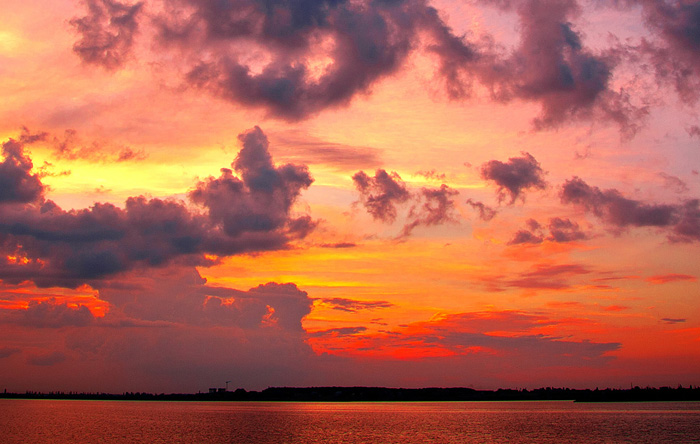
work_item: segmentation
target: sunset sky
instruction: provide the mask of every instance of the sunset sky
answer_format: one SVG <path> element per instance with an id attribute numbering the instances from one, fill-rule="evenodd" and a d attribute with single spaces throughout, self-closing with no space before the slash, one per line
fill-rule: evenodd
<path id="1" fill-rule="evenodd" d="M 108 0 L 4 0 L 0 34 L 0 390 L 196 392 L 211 387 L 261 389 L 270 386 L 356 385 L 401 387 L 462 386 L 483 389 L 552 386 L 577 388 L 700 385 L 700 0 L 146 0 L 137 3 Z"/>

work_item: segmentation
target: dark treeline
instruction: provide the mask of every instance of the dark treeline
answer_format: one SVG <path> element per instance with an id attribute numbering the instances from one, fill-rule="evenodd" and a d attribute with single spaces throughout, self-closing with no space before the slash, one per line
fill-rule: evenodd
<path id="1" fill-rule="evenodd" d="M 478 390 L 467 388 L 422 388 L 418 389 L 367 387 L 311 387 L 305 388 L 283 387 L 273 387 L 260 391 L 212 389 L 208 392 L 192 394 L 158 394 L 134 392 L 127 392 L 120 394 L 64 392 L 50 392 L 0 393 L 0 398 L 115 400 L 205 401 L 294 401 L 299 402 L 408 401 L 501 401 L 568 400 L 580 402 L 681 401 L 700 401 L 700 387 L 679 387 L 675 388 L 667 387 L 655 388 L 605 389 L 601 390 L 558 388 L 519 389 Z"/>

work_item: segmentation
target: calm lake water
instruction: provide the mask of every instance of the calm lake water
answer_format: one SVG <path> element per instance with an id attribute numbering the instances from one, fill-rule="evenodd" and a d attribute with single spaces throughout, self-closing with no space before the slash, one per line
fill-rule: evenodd
<path id="1" fill-rule="evenodd" d="M 322 403 L 151 402 L 132 401 L 0 400 L 0 442 L 7 443 L 272 443 L 497 443 L 503 442 L 542 443 L 681 443 L 700 442 L 700 403 L 687 402 L 653 403 L 608 403 L 592 404 L 554 401 L 540 402 Z"/>

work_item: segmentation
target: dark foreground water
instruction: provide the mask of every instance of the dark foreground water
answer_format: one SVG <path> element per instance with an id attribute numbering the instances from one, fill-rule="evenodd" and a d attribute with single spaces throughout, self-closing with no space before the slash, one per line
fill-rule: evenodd
<path id="1" fill-rule="evenodd" d="M 541 443 L 681 443 L 700 442 L 700 403 L 686 402 L 652 403 L 615 403 L 593 404 L 554 401 L 538 402 L 352 403 L 283 403 L 181 402 L 30 400 L 0 399 L 0 443 L 255 443 L 492 443 L 520 442 Z"/>

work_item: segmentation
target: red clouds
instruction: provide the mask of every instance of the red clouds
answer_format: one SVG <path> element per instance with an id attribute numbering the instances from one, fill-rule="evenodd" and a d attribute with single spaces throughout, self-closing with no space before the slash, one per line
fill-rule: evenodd
<path id="1" fill-rule="evenodd" d="M 646 281 L 655 284 L 663 284 L 671 282 L 688 281 L 694 282 L 698 279 L 694 276 L 683 274 L 672 273 L 670 274 L 656 275 L 646 278 Z"/>
<path id="2" fill-rule="evenodd" d="M 381 356 L 412 360 L 418 362 L 428 357 L 442 357 L 444 365 L 460 367 L 471 362 L 477 365 L 497 366 L 515 358 L 523 368 L 534 366 L 541 370 L 550 366 L 575 365 L 590 366 L 608 359 L 604 355 L 619 348 L 621 344 L 566 340 L 543 333 L 566 325 L 566 320 L 556 320 L 545 315 L 514 311 L 460 313 L 440 316 L 429 321 L 412 323 L 396 330 L 370 334 L 363 328 L 346 328 L 341 338 L 335 330 L 322 333 L 336 334 L 335 338 L 346 344 L 344 348 L 328 351 L 340 355 L 347 354 L 371 357 Z M 324 338 L 320 336 L 312 343 L 320 349 L 324 348 Z"/>

